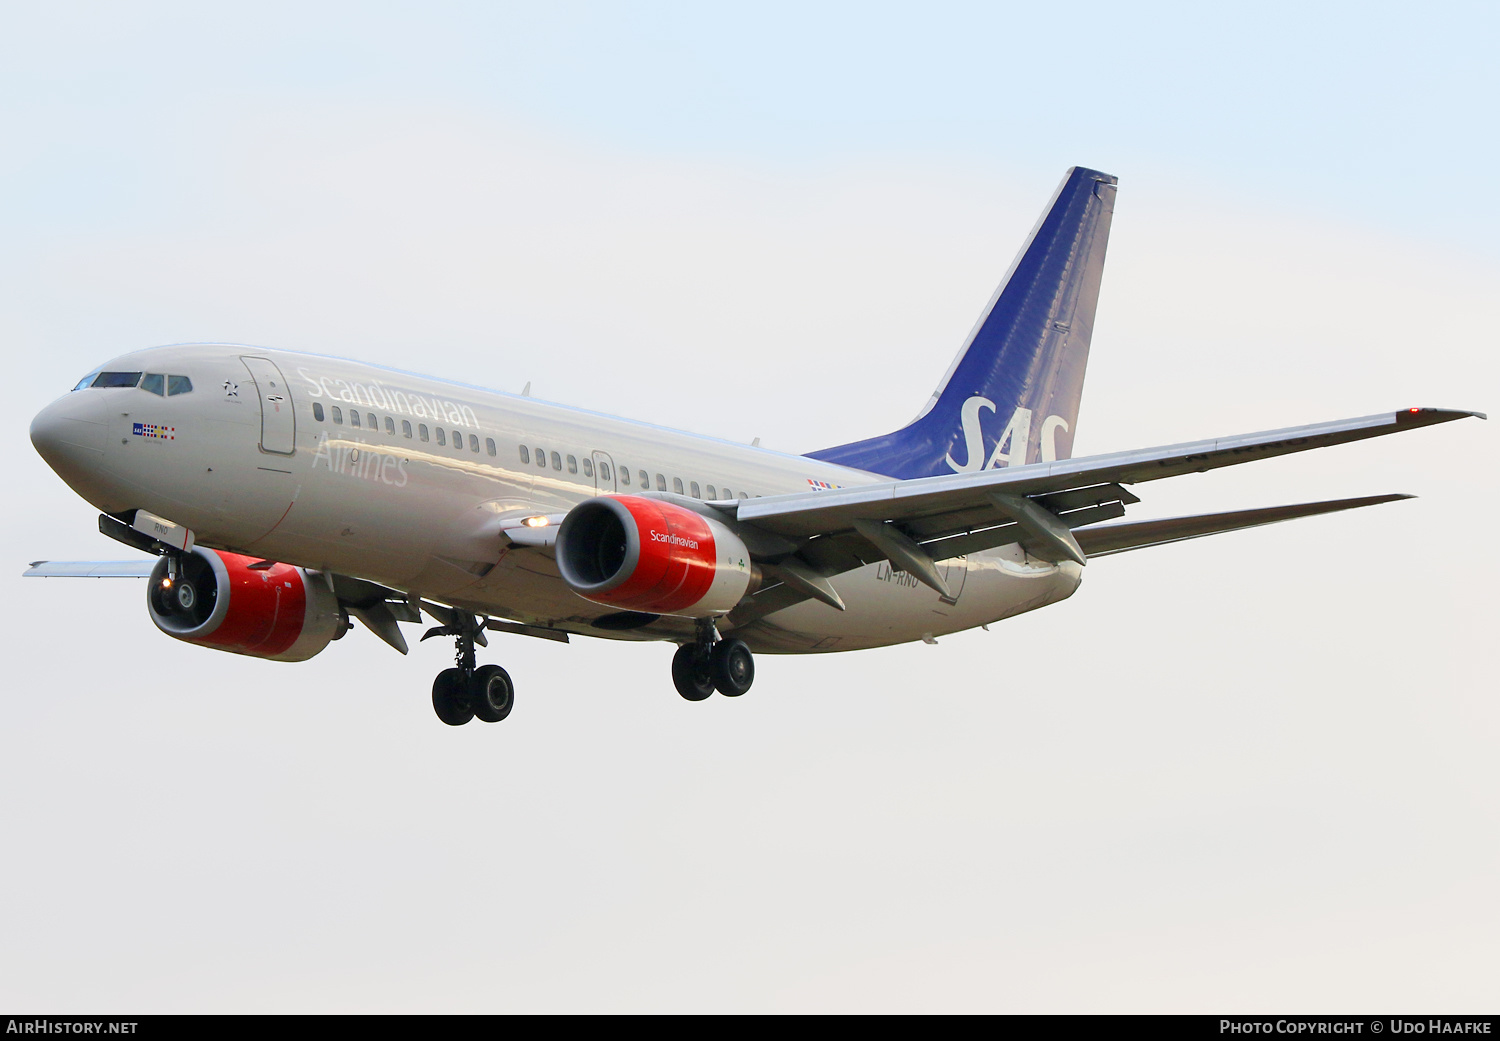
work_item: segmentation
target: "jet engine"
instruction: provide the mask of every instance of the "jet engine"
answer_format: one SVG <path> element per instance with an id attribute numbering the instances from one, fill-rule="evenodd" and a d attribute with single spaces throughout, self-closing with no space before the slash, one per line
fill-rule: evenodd
<path id="1" fill-rule="evenodd" d="M 157 628 L 176 639 L 225 651 L 279 661 L 303 661 L 315 655 L 345 631 L 345 620 L 334 594 L 319 577 L 295 566 L 276 563 L 253 569 L 256 558 L 198 548 L 175 558 L 175 574 L 168 557 L 158 562 L 150 577 L 147 596 L 148 612 Z"/>
<path id="2" fill-rule="evenodd" d="M 563 579 L 579 596 L 601 605 L 656 614 L 698 618 L 726 614 L 748 593 L 754 569 L 744 543 L 725 523 L 664 501 L 624 495 L 592 498 L 574 507 L 561 523 L 556 540 L 556 560 Z"/>

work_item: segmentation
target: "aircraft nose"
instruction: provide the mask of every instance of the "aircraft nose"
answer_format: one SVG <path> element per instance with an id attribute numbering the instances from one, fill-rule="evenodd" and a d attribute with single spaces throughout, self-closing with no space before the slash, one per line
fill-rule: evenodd
<path id="1" fill-rule="evenodd" d="M 52 403 L 36 415 L 30 427 L 30 436 L 34 447 L 51 468 L 72 487 L 81 491 L 97 478 L 103 463 L 107 424 L 105 403 L 86 391 L 70 394 Z"/>

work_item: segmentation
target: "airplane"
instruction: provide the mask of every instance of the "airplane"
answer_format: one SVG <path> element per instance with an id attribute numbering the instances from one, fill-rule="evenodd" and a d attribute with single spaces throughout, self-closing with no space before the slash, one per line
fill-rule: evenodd
<path id="1" fill-rule="evenodd" d="M 684 699 L 745 695 L 755 679 L 754 653 L 833 653 L 910 642 L 988 625 L 1071 597 L 1090 559 L 1234 530 L 1409 498 L 1391 494 L 1113 524 L 1140 501 L 1128 486 L 1483 415 L 1424 407 L 1331 422 L 1081 458 L 1071 457 L 1118 179 L 1080 166 L 1069 170 L 936 389 L 910 424 L 885 434 L 796 456 L 658 427 L 512 394 L 335 357 L 222 343 L 179 344 L 136 351 L 108 360 L 35 417 L 29 433 L 37 452 L 69 486 L 99 511 L 100 532 L 147 555 L 132 561 L 34 561 L 27 576 L 147 577 L 147 612 L 159 631 L 189 644 L 277 661 L 306 661 L 359 623 L 403 655 L 409 649 L 400 624 L 435 620 L 421 638 L 452 638 L 456 663 L 437 674 L 430 697 L 442 723 L 498 722 L 512 713 L 515 685 L 502 666 L 476 662 L 489 631 L 559 640 L 580 636 L 677 643 L 670 676 Z"/>

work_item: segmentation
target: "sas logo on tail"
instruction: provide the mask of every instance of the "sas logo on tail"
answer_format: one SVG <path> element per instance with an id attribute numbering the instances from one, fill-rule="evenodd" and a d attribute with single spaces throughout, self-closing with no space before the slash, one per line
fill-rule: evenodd
<path id="1" fill-rule="evenodd" d="M 965 443 L 965 460 L 959 463 L 950 452 L 946 457 L 947 465 L 956 473 L 972 472 L 1002 466 L 1019 466 L 1028 463 L 1028 450 L 1031 443 L 1033 413 L 1031 409 L 1017 406 L 989 455 L 985 456 L 985 438 L 981 423 L 981 412 L 986 410 L 993 413 L 997 410 L 994 401 L 976 394 L 967 399 L 961 407 L 960 421 Z M 1051 462 L 1057 459 L 1057 431 L 1070 432 L 1069 423 L 1062 416 L 1050 415 L 1042 421 L 1039 433 L 1040 462 Z"/>

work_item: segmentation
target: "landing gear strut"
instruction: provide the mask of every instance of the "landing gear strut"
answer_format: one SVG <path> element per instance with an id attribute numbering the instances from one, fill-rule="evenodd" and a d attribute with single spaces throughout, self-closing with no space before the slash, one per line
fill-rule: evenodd
<path id="1" fill-rule="evenodd" d="M 445 625 L 428 630 L 421 640 L 436 636 L 453 636 L 456 644 L 455 667 L 441 671 L 432 685 L 432 704 L 441 722 L 453 726 L 461 726 L 476 717 L 485 722 L 498 722 L 510 715 L 514 702 L 514 688 L 509 674 L 499 665 L 476 666 L 475 645 L 487 646 L 482 619 L 468 613 L 454 610 Z"/>
<path id="2" fill-rule="evenodd" d="M 752 652 L 744 642 L 735 638 L 721 639 L 712 619 L 699 619 L 697 623 L 697 636 L 693 643 L 682 645 L 674 656 L 671 669 L 674 685 L 681 696 L 688 701 L 700 701 L 709 697 L 716 688 L 724 696 L 737 697 L 747 692 L 753 683 L 755 670 Z"/>

